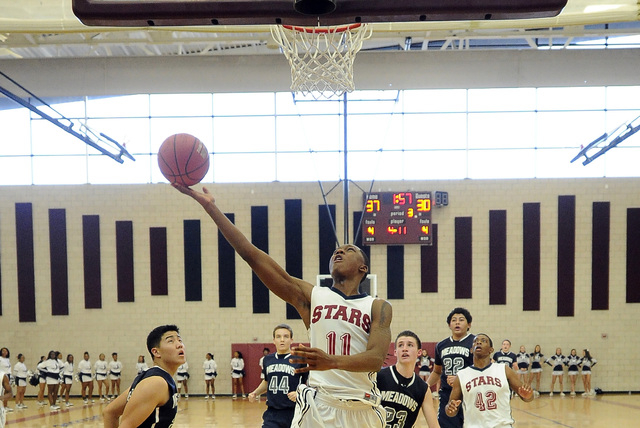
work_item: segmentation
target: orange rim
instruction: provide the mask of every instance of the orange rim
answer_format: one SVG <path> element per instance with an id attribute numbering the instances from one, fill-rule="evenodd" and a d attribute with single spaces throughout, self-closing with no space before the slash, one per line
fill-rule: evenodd
<path id="1" fill-rule="evenodd" d="M 308 27 L 288 25 L 282 25 L 282 27 L 291 30 L 299 32 L 310 33 L 317 33 L 321 34 L 330 33 L 336 33 L 348 31 L 361 27 L 362 23 L 356 23 L 352 24 L 334 27 Z"/>

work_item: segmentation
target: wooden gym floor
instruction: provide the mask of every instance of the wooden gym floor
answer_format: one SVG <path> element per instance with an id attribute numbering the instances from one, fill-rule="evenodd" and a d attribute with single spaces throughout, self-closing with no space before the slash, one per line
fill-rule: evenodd
<path id="1" fill-rule="evenodd" d="M 604 428 L 617 427 L 622 428 L 638 426 L 640 418 L 640 395 L 620 394 L 606 394 L 591 398 L 578 396 L 573 398 L 567 397 L 554 397 L 542 396 L 530 403 L 525 403 L 518 399 L 512 400 L 513 417 L 516 421 L 515 428 L 536 427 Z M 179 411 L 173 428 L 225 427 L 256 428 L 261 427 L 261 415 L 265 408 L 265 403 L 250 403 L 246 400 L 233 400 L 229 397 L 218 396 L 215 402 L 205 401 L 203 397 L 191 396 L 188 400 L 182 399 L 179 403 Z M 33 398 L 24 401 L 28 409 L 16 410 L 14 401 L 10 401 L 9 406 L 14 408 L 13 412 L 7 414 L 7 427 L 34 428 L 62 427 L 85 428 L 103 428 L 101 412 L 104 405 L 99 402 L 85 406 L 79 398 L 72 398 L 73 407 L 67 408 L 63 405 L 59 412 L 51 412 L 47 406 L 39 407 Z M 427 427 L 422 415 L 416 427 Z"/>

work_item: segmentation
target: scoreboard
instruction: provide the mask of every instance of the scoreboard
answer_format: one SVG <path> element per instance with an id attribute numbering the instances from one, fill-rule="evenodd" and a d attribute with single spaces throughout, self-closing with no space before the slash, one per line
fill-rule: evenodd
<path id="1" fill-rule="evenodd" d="M 417 191 L 415 192 L 382 192 L 365 194 L 365 207 L 362 217 L 362 237 L 364 245 L 385 244 L 397 245 L 410 244 L 432 245 L 432 203 L 430 191 Z"/>

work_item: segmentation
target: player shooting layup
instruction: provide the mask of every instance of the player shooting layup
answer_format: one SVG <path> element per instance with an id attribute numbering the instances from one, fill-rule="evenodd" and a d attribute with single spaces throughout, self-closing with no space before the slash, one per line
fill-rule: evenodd
<path id="1" fill-rule="evenodd" d="M 368 274 L 368 264 L 365 254 L 355 245 L 343 245 L 335 250 L 330 260 L 330 270 L 334 282 L 331 288 L 315 287 L 310 283 L 291 276 L 268 255 L 253 245 L 217 206 L 213 197 L 205 187 L 202 192 L 174 184 L 179 191 L 190 196 L 202 205 L 227 240 L 272 292 L 295 307 L 309 331 L 311 347 L 298 346 L 292 353 L 296 358 L 295 362 L 304 363 L 309 366 L 298 371 L 310 371 L 309 386 L 301 385 L 299 389 L 293 427 L 385 427 L 385 412 L 380 403 L 380 394 L 376 384 L 376 374 L 382 365 L 391 341 L 390 325 L 392 316 L 392 308 L 388 302 L 359 293 L 359 284 Z"/>

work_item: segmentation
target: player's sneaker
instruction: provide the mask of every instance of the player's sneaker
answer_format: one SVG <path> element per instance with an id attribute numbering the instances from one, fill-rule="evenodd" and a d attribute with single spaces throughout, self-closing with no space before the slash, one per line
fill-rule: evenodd
<path id="1" fill-rule="evenodd" d="M 551 397 L 553 397 L 554 393 L 552 392 L 550 392 L 549 395 Z"/>
<path id="2" fill-rule="evenodd" d="M 573 390 L 570 394 L 572 397 L 576 396 L 576 394 Z"/>
<path id="3" fill-rule="evenodd" d="M 560 392 L 560 396 L 563 397 L 565 397 L 565 393 L 564 392 Z"/>

